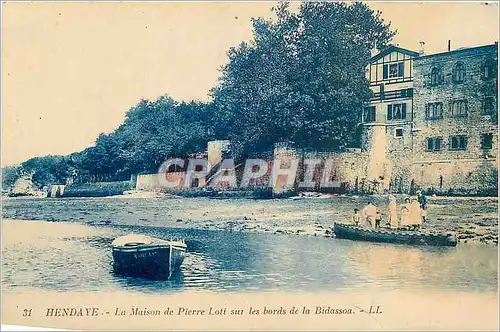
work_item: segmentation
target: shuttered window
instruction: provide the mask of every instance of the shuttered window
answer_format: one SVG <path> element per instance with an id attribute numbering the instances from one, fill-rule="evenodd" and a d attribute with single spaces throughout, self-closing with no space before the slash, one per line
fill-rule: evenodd
<path id="1" fill-rule="evenodd" d="M 496 61 L 495 61 L 492 59 L 488 58 L 483 64 L 482 69 L 482 79 L 487 80 L 495 77 L 497 72 L 496 67 Z"/>
<path id="2" fill-rule="evenodd" d="M 441 150 L 442 142 L 442 137 L 428 137 L 427 140 L 427 151 L 439 151 Z"/>
<path id="3" fill-rule="evenodd" d="M 443 104 L 440 102 L 435 102 L 433 103 L 427 103 L 426 106 L 426 114 L 425 118 L 428 120 L 438 119 L 442 119 L 443 117 Z"/>
<path id="4" fill-rule="evenodd" d="M 376 110 L 375 106 L 364 107 L 363 118 L 363 122 L 375 122 L 376 120 Z"/>
<path id="5" fill-rule="evenodd" d="M 387 106 L 387 121 L 398 120 L 406 120 L 406 103 L 401 103 L 399 104 L 392 104 Z"/>
<path id="6" fill-rule="evenodd" d="M 493 145 L 493 134 L 491 133 L 486 133 L 481 135 L 481 148 L 484 149 L 492 149 Z"/>
<path id="7" fill-rule="evenodd" d="M 449 149 L 452 150 L 466 150 L 467 144 L 467 137 L 464 135 L 455 135 L 449 137 Z"/>
<path id="8" fill-rule="evenodd" d="M 442 73 L 440 69 L 433 67 L 431 71 L 431 78 L 430 82 L 431 86 L 442 84 L 444 80 Z"/>
<path id="9" fill-rule="evenodd" d="M 483 99 L 482 106 L 483 114 L 488 115 L 490 115 L 494 113 L 495 109 L 495 102 L 494 97 L 487 97 Z"/>
<path id="10" fill-rule="evenodd" d="M 459 117 L 466 117 L 467 115 L 467 104 L 466 100 L 455 100 L 450 103 L 450 112 L 452 116 Z"/>
<path id="11" fill-rule="evenodd" d="M 465 79 L 466 75 L 466 69 L 465 64 L 461 62 L 457 62 L 454 66 L 452 72 L 452 78 L 454 83 L 463 83 Z"/>

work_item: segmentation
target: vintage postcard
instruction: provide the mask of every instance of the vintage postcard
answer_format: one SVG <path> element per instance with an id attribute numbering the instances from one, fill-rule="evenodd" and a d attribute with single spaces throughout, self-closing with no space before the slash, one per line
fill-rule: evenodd
<path id="1" fill-rule="evenodd" d="M 91 330 L 498 330 L 498 67 L 499 3 L 495 2 L 40 2 L 2 2 L 2 163 L 2 306 L 2 330 L 38 329 Z"/>

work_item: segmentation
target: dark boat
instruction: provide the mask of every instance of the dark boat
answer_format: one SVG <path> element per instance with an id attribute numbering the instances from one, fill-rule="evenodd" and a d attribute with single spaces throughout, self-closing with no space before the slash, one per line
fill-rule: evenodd
<path id="1" fill-rule="evenodd" d="M 169 241 L 142 235 L 130 234 L 115 239 L 112 243 L 112 252 L 114 263 L 114 269 L 116 273 L 129 276 L 144 277 L 152 279 L 168 279 L 175 271 L 179 270 L 185 257 L 186 245 L 183 240 Z"/>
<path id="2" fill-rule="evenodd" d="M 388 229 L 370 229 L 348 224 L 334 223 L 334 233 L 337 238 L 363 241 L 376 242 L 392 243 L 414 245 L 445 246 L 451 246 L 453 247 L 457 245 L 457 238 L 455 234 L 448 233 L 446 234 L 438 234 L 426 233 L 418 231 L 404 231 Z"/>

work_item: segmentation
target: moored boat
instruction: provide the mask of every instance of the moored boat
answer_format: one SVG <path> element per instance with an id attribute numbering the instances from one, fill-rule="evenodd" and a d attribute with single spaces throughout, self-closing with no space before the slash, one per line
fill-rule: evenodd
<path id="1" fill-rule="evenodd" d="M 404 231 L 380 228 L 378 229 L 373 229 L 365 228 L 353 225 L 338 223 L 334 223 L 334 227 L 333 231 L 336 237 L 338 238 L 362 241 L 377 242 L 392 243 L 414 245 L 447 246 L 457 246 L 457 239 L 456 235 L 451 233 L 441 234 L 426 233 L 419 231 Z"/>
<path id="2" fill-rule="evenodd" d="M 186 246 L 185 242 L 182 240 L 169 241 L 136 234 L 129 234 L 115 239 L 112 243 L 112 254 L 114 262 L 114 269 L 116 273 L 125 275 L 150 278 L 155 279 L 168 279 L 175 271 L 180 269 L 185 256 Z"/>

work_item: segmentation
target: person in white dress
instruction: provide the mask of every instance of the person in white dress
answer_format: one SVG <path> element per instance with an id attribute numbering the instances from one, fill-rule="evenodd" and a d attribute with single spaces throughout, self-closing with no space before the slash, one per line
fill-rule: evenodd
<path id="1" fill-rule="evenodd" d="M 422 223 L 422 215 L 421 211 L 420 204 L 416 198 L 412 198 L 409 211 L 409 216 L 410 224 L 413 229 L 419 229 Z"/>
<path id="2" fill-rule="evenodd" d="M 401 205 L 400 214 L 401 218 L 400 222 L 400 226 L 405 227 L 409 226 L 411 224 L 409 216 L 410 216 L 410 203 L 411 203 L 409 198 L 405 198 L 405 203 Z"/>
<path id="3" fill-rule="evenodd" d="M 366 227 L 374 228 L 375 226 L 375 219 L 377 212 L 377 207 L 370 202 L 363 208 L 362 213 L 362 219 L 364 222 Z"/>
<path id="4" fill-rule="evenodd" d="M 396 228 L 399 226 L 398 225 L 397 204 L 395 195 L 390 195 L 389 197 L 389 201 L 388 208 L 387 206 L 388 212 L 389 224 L 391 228 Z"/>

